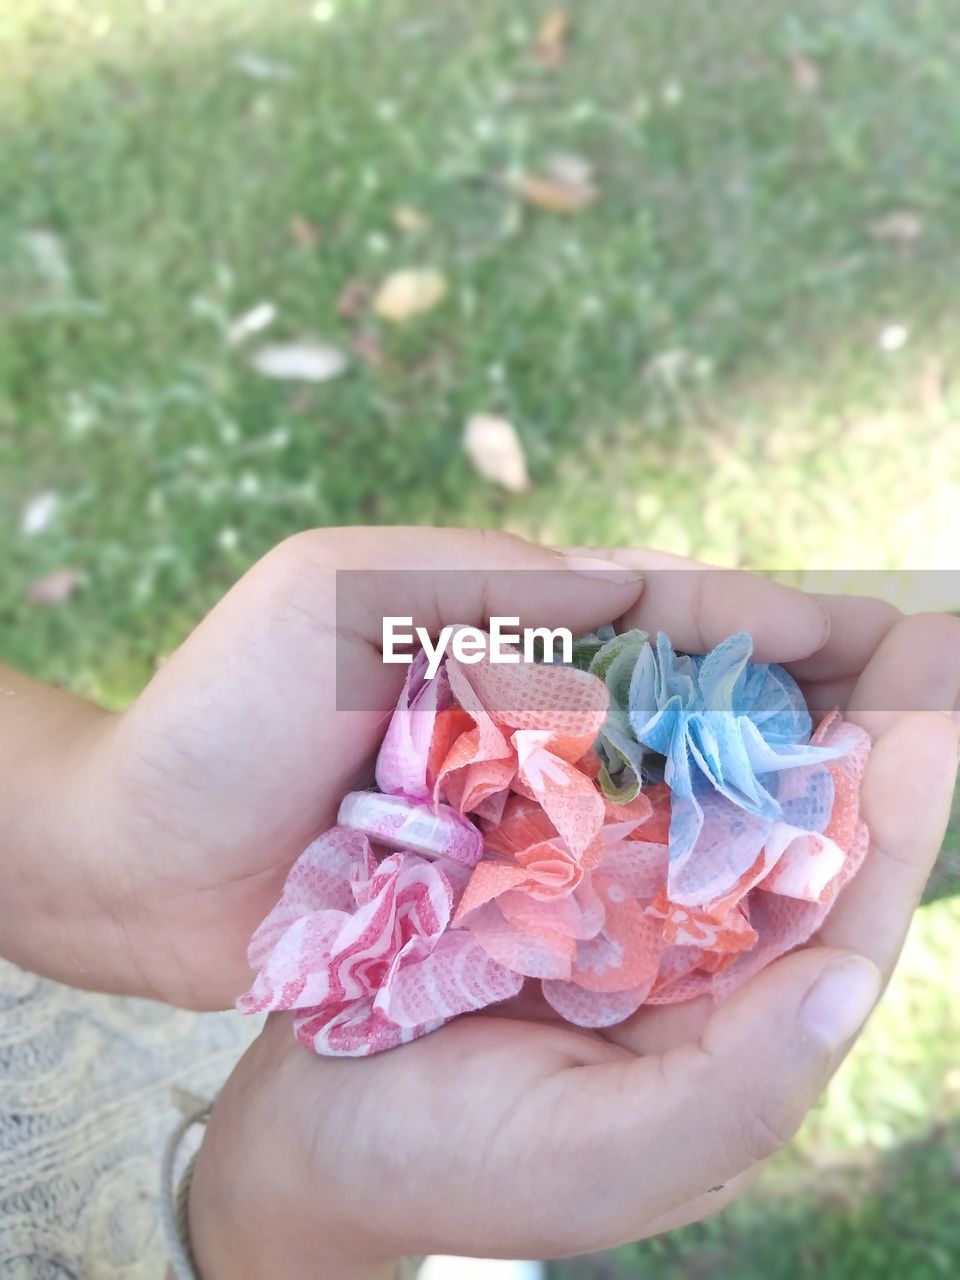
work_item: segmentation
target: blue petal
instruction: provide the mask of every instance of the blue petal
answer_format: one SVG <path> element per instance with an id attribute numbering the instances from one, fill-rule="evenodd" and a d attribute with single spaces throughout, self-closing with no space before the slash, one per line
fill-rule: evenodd
<path id="1" fill-rule="evenodd" d="M 703 659 L 698 675 L 700 690 L 704 706 L 711 710 L 732 712 L 734 708 L 734 692 L 743 675 L 753 651 L 752 639 L 747 632 L 732 634 Z"/>
<path id="2" fill-rule="evenodd" d="M 657 703 L 661 706 L 674 697 L 679 697 L 685 707 L 692 707 L 699 698 L 697 683 L 697 667 L 694 659 L 674 652 L 666 635 L 662 632 L 657 635 L 657 646 L 656 657 L 658 676 L 656 683 Z"/>

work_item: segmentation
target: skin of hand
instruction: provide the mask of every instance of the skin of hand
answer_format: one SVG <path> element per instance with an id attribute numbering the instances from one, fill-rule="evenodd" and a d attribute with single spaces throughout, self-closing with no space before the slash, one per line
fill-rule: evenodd
<path id="1" fill-rule="evenodd" d="M 810 945 L 768 967 L 718 1009 L 707 999 L 642 1010 L 620 1026 L 593 1033 L 558 1023 L 536 997 L 464 1018 L 400 1050 L 362 1060 L 316 1058 L 293 1041 L 288 1015 L 274 1015 L 233 1075 L 218 1100 L 200 1155 L 189 1204 L 193 1247 L 204 1280 L 335 1276 L 340 1280 L 383 1280 L 394 1275 L 399 1255 L 430 1253 L 515 1257 L 557 1257 L 607 1247 L 696 1221 L 730 1203 L 762 1162 L 788 1141 L 845 1056 L 893 968 L 947 823 L 958 758 L 958 731 L 953 712 L 960 687 L 960 645 L 953 621 L 930 615 L 902 619 L 877 602 L 821 601 L 843 631 L 791 665 L 813 706 L 839 703 L 876 738 L 863 788 L 863 812 L 872 833 L 869 858 Z M 732 630 L 748 605 L 729 590 L 739 582 L 691 572 L 687 598 L 650 589 L 649 570 L 664 562 L 648 553 L 629 553 L 628 563 L 647 565 L 647 588 L 623 624 L 665 628 L 682 648 L 704 649 Z"/>
<path id="2" fill-rule="evenodd" d="M 505 536 L 465 531 L 356 529 L 300 534 L 259 562 L 171 657 L 132 708 L 117 717 L 9 674 L 0 735 L 0 821 L 14 892 L 0 902 L 0 939 L 11 958 L 74 983 L 151 995 L 199 1008 L 227 1005 L 249 982 L 243 954 L 250 932 L 274 902 L 292 860 L 332 820 L 341 794 L 364 779 L 384 726 L 383 712 L 337 710 L 332 674 L 336 665 L 391 707 L 404 671 L 384 666 L 377 648 L 382 614 L 410 614 L 422 625 L 519 615 L 522 623 L 587 629 L 609 619 L 669 633 L 678 647 L 701 652 L 738 628 L 754 634 L 758 659 L 790 663 L 815 709 L 838 703 L 877 737 L 863 799 L 874 842 L 867 865 L 845 892 L 814 945 L 773 965 L 717 1011 L 702 1002 L 644 1011 L 603 1035 L 556 1024 L 535 1000 L 464 1019 L 402 1050 L 365 1061 L 317 1059 L 294 1043 L 286 1016 L 276 1016 L 237 1069 L 215 1110 L 195 1181 L 191 1210 L 197 1256 L 209 1277 L 336 1275 L 341 1280 L 392 1275 L 396 1254 L 428 1251 L 536 1256 L 573 1253 L 664 1230 L 702 1217 L 734 1195 L 753 1167 L 790 1135 L 837 1065 L 890 971 L 941 836 L 956 766 L 957 730 L 947 715 L 960 693 L 960 623 L 932 614 L 905 619 L 881 602 L 807 597 L 752 575 L 711 570 L 653 552 L 555 552 Z M 356 592 L 337 611 L 336 570 L 442 570 L 411 603 L 409 575 Z"/>
<path id="3" fill-rule="evenodd" d="M 606 555 L 605 563 L 533 545 L 510 535 L 466 530 L 356 528 L 305 532 L 276 547 L 239 582 L 166 662 L 134 704 L 119 716 L 0 670 L 0 817 L 9 891 L 0 902 L 0 949 L 17 963 L 75 985 L 154 997 L 193 1008 L 226 1007 L 250 984 L 244 951 L 252 931 L 274 904 L 291 863 L 314 837 L 333 823 L 342 794 L 365 781 L 405 669 L 384 664 L 379 650 L 383 614 L 408 615 L 429 628 L 455 620 L 482 624 L 490 615 L 519 616 L 522 625 L 566 626 L 582 632 L 635 609 L 639 626 L 650 617 L 681 645 L 707 647 L 742 626 L 755 634 L 759 658 L 808 660 L 825 646 L 829 624 L 823 608 L 803 594 L 749 574 L 714 571 L 651 553 Z M 891 610 L 879 605 L 883 617 L 847 618 L 847 629 L 862 632 L 853 667 L 892 623 Z M 338 710 L 334 673 L 347 686 L 364 690 L 368 710 Z M 354 588 L 337 598 L 337 572 L 354 569 Z"/>

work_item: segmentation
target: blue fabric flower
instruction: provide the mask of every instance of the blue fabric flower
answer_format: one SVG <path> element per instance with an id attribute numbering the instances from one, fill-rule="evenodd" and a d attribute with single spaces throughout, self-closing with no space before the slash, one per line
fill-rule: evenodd
<path id="1" fill-rule="evenodd" d="M 697 885 L 735 879 L 755 861 L 774 822 L 784 822 L 807 831 L 822 832 L 831 811 L 834 785 L 823 763 L 842 752 L 810 745 L 811 720 L 797 683 L 781 665 L 750 662 L 754 646 L 748 633 L 733 634 L 706 656 L 678 655 L 662 632 L 653 648 L 644 633 L 635 631 L 611 637 L 592 653 L 589 669 L 603 678 L 611 695 L 611 711 L 597 747 L 605 766 L 600 780 L 613 799 L 627 799 L 662 766 L 662 776 L 671 789 L 670 889 L 678 901 L 690 898 Z M 688 866 L 693 855 L 724 863 L 722 869 Z M 785 772 L 795 770 L 789 788 L 781 785 Z"/>

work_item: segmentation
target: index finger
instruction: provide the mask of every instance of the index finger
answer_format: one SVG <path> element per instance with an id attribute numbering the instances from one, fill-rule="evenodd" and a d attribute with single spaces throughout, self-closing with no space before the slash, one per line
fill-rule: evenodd
<path id="1" fill-rule="evenodd" d="M 650 632 L 665 631 L 674 647 L 692 653 L 704 653 L 735 632 L 746 631 L 753 637 L 755 660 L 786 663 L 808 658 L 824 648 L 830 635 L 830 615 L 815 598 L 763 576 L 743 570 L 725 569 L 659 551 L 632 548 L 564 549 L 569 554 L 593 554 L 644 572 L 644 593 L 620 619 L 621 629 L 636 627 Z"/>

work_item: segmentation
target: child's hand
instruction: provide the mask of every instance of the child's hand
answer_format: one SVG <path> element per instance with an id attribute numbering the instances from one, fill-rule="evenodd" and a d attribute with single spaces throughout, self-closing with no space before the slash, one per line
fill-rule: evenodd
<path id="1" fill-rule="evenodd" d="M 588 629 L 628 609 L 640 591 L 640 574 L 610 565 L 610 577 L 577 574 L 559 553 L 505 535 L 453 530 L 357 528 L 304 533 L 278 546 L 245 576 L 169 659 L 127 713 L 104 720 L 88 751 L 84 783 L 97 802 L 87 810 L 85 835 L 113 870 L 110 910 L 123 949 L 109 953 L 110 930 L 99 929 L 96 975 L 88 985 L 115 986 L 197 1008 L 228 1006 L 250 983 L 245 950 L 253 930 L 274 904 L 292 862 L 315 836 L 333 824 L 341 799 L 369 770 L 407 668 L 382 663 L 382 614 L 417 614 L 420 622 L 481 621 L 486 613 L 519 614 L 529 623 Z M 337 570 L 395 570 L 394 599 L 374 592 L 370 578 L 337 607 Z M 367 710 L 337 710 L 338 662 L 340 677 Z M 461 571 L 416 578 L 401 571 L 412 569 Z M 505 570 L 559 571 L 505 575 Z"/>
<path id="2" fill-rule="evenodd" d="M 313 837 L 332 823 L 340 800 L 369 767 L 406 669 L 383 664 L 378 649 L 383 614 L 416 614 L 425 625 L 518 615 L 524 625 L 562 625 L 584 631 L 628 611 L 629 624 L 666 629 L 677 645 L 703 650 L 740 627 L 754 634 L 758 659 L 802 660 L 798 674 L 820 682 L 825 698 L 847 698 L 846 679 L 859 673 L 898 615 L 880 602 L 837 599 L 820 603 L 838 620 L 828 641 L 824 608 L 802 594 L 748 574 L 713 573 L 653 552 L 617 552 L 622 567 L 576 573 L 562 554 L 503 534 L 414 528 L 325 530 L 303 534 L 282 544 L 250 571 L 167 662 L 131 709 L 114 717 L 10 674 L 0 716 L 0 828 L 5 839 L 7 891 L 0 900 L 0 938 L 5 956 L 73 984 L 150 995 L 198 1008 L 227 1006 L 249 983 L 244 951 L 252 930 L 274 903 L 290 865 Z M 397 571 L 393 598 L 364 599 L 363 590 L 351 592 L 346 616 L 334 617 L 337 569 L 413 570 L 460 570 L 415 577 Z M 927 667 L 927 686 L 916 706 L 953 706 L 960 677 L 936 652 Z M 342 670 L 380 712 L 336 710 L 335 658 Z M 959 627 L 955 620 L 939 618 L 928 627 Z M 503 574 L 514 569 L 560 572 Z"/>
<path id="3" fill-rule="evenodd" d="M 384 614 L 411 616 L 431 628 L 452 622 L 483 623 L 490 614 L 521 617 L 521 625 L 563 625 L 582 632 L 625 613 L 641 596 L 641 565 L 570 571 L 564 555 L 501 533 L 410 528 L 314 531 L 285 542 L 250 571 L 168 661 L 132 708 L 105 730 L 97 769 L 103 808 L 100 837 L 124 863 L 130 892 L 118 910 L 133 953 L 139 988 L 196 1008 L 229 1005 L 250 981 L 244 953 L 252 931 L 276 901 L 289 866 L 312 839 L 333 823 L 340 800 L 368 771 L 407 669 L 383 663 L 379 650 Z M 821 608 L 806 596 L 750 575 L 673 572 L 665 592 L 658 578 L 654 618 L 679 644 L 710 645 L 741 626 L 754 633 L 760 657 L 792 659 L 815 653 L 827 636 L 827 621 Z M 378 570 L 375 583 L 353 579 L 336 618 L 336 570 Z M 342 683 L 377 711 L 336 710 L 336 662 Z"/>
<path id="4" fill-rule="evenodd" d="M 896 962 L 912 912 L 942 840 L 957 769 L 957 726 L 938 712 L 897 713 L 942 693 L 943 640 L 955 638 L 939 618 L 902 620 L 888 635 L 845 700 L 849 717 L 869 720 L 880 736 L 869 760 L 862 798 L 873 846 L 859 875 L 844 891 L 814 945 L 777 961 L 717 1010 L 706 1000 L 646 1010 L 603 1034 L 551 1022 L 549 1010 L 522 998 L 513 1008 L 467 1016 L 404 1048 L 361 1060 L 316 1058 L 294 1041 L 288 1015 L 276 1015 L 230 1079 L 214 1111 L 194 1181 L 190 1210 L 193 1245 L 203 1280 L 284 1280 L 312 1275 L 361 1280 L 390 1276 L 399 1254 L 436 1252 L 521 1257 L 557 1256 L 601 1248 L 701 1219 L 736 1196 L 753 1169 L 789 1139 L 839 1064 Z M 828 679 L 827 656 L 807 664 L 810 679 Z"/>

